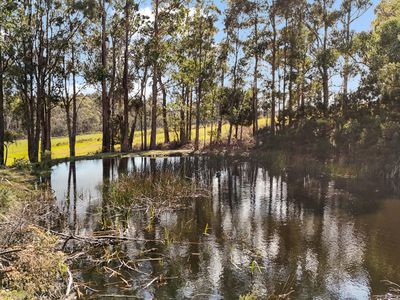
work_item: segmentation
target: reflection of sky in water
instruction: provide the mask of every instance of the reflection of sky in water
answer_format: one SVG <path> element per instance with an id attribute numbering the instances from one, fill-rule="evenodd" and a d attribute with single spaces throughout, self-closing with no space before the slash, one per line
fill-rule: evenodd
<path id="1" fill-rule="evenodd" d="M 73 212 L 73 187 L 71 187 L 69 208 L 65 208 L 65 197 L 68 193 L 69 162 L 52 167 L 51 182 L 59 207 L 69 212 L 69 221 L 77 223 L 81 233 L 93 231 L 100 216 L 94 212 L 101 206 L 101 191 L 99 187 L 108 176 L 115 179 L 120 172 L 148 172 L 165 169 L 183 172 L 185 176 L 208 182 L 212 196 L 212 201 L 194 204 L 193 211 L 164 213 L 160 218 L 153 238 L 162 239 L 166 228 L 172 232 L 187 229 L 179 235 L 181 240 L 203 240 L 199 246 L 173 245 L 165 249 L 183 281 L 171 293 L 178 298 L 192 297 L 200 293 L 210 294 L 209 299 L 218 299 L 222 295 L 229 297 L 243 291 L 255 290 L 269 292 L 273 286 L 290 281 L 296 292 L 296 299 L 368 299 L 376 286 L 383 290 L 379 283 L 385 275 L 398 274 L 399 253 L 395 250 L 400 246 L 399 234 L 387 234 L 387 232 L 397 233 L 400 222 L 391 211 L 400 209 L 399 200 L 382 200 L 373 213 L 363 213 L 364 204 L 349 193 L 336 188 L 334 181 L 320 182 L 307 177 L 294 182 L 281 176 L 271 178 L 264 168 L 247 163 L 211 162 L 203 158 L 196 162 L 191 158 L 158 158 L 154 160 L 138 157 L 127 159 L 76 161 L 76 189 L 77 193 L 75 218 Z M 125 231 L 126 236 L 145 238 L 146 220 L 131 218 Z M 126 252 L 133 259 L 139 250 L 131 245 Z M 256 269 L 251 276 L 249 269 L 252 261 L 256 261 L 261 272 Z M 202 235 L 206 223 L 209 227 L 209 235 Z M 380 247 L 388 242 L 392 247 Z M 379 235 L 383 230 L 387 235 Z"/>

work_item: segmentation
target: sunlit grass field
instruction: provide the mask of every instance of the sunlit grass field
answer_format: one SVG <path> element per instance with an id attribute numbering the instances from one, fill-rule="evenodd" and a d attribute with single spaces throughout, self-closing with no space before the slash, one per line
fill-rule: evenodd
<path id="1" fill-rule="evenodd" d="M 76 149 L 76 155 L 79 156 L 92 155 L 101 151 L 102 141 L 102 133 L 94 133 L 92 134 L 86 134 L 77 136 Z M 7 161 L 7 165 L 12 165 L 16 159 L 28 159 L 28 148 L 27 139 L 22 140 L 18 140 L 9 147 L 9 152 Z M 69 157 L 69 146 L 67 137 L 54 137 L 52 140 L 52 158 L 64 158 Z M 200 135 L 201 147 L 204 143 L 204 139 L 208 144 L 211 132 L 211 127 L 209 124 L 204 131 L 204 127 L 200 127 Z M 141 141 L 141 131 L 135 131 L 134 146 L 136 148 L 140 147 Z M 161 128 L 157 130 L 157 143 L 162 143 L 164 140 L 163 130 Z M 222 130 L 223 137 L 227 137 L 229 129 L 229 125 L 224 123 Z M 259 127 L 261 128 L 266 126 L 267 121 L 266 117 L 259 120 Z M 171 141 L 177 140 L 176 134 L 170 129 L 170 137 Z M 195 130 L 193 126 L 192 131 L 192 137 L 194 140 L 195 134 Z M 148 131 L 148 143 L 150 143 L 150 131 Z M 214 130 L 216 129 L 216 125 L 214 125 Z"/>

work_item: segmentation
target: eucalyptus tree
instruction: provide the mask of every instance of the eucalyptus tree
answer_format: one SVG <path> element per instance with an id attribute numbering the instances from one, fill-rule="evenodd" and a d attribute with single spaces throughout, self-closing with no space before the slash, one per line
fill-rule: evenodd
<path id="1" fill-rule="evenodd" d="M 222 98 L 224 91 L 225 81 L 225 77 L 228 70 L 228 62 L 229 46 L 227 42 L 227 37 L 219 43 L 217 51 L 218 51 L 219 55 L 217 55 L 217 59 L 216 63 L 217 67 L 218 65 L 217 76 L 219 72 L 220 82 L 219 87 L 217 92 L 218 106 L 218 116 L 217 135 L 216 137 L 218 142 L 220 142 L 222 138 L 222 125 L 223 121 L 222 104 Z"/>
<path id="2" fill-rule="evenodd" d="M 13 34 L 16 39 L 15 44 L 15 54 L 16 62 L 11 75 L 20 100 L 19 104 L 20 109 L 23 113 L 22 123 L 26 130 L 28 146 L 28 157 L 31 162 L 38 162 L 40 125 L 37 98 L 34 91 L 35 78 L 34 65 L 34 41 L 35 35 L 33 1 L 27 1 L 25 2 L 19 2 L 16 11 L 16 17 L 19 21 L 19 26 L 15 28 Z"/>
<path id="3" fill-rule="evenodd" d="M 342 73 L 343 80 L 341 105 L 344 112 L 346 111 L 348 103 L 348 89 L 349 81 L 354 72 L 357 65 L 352 57 L 354 57 L 355 51 L 353 44 L 354 31 L 351 29 L 353 23 L 362 16 L 371 5 L 371 2 L 368 0 L 344 0 L 341 5 L 341 10 L 342 14 L 340 18 L 341 23 L 343 28 L 341 33 L 342 37 L 341 52 L 344 60 L 343 64 Z"/>
<path id="4" fill-rule="evenodd" d="M 337 28 L 337 24 L 340 13 L 334 7 L 334 0 L 316 0 L 308 6 L 307 12 L 307 21 L 304 23 L 308 26 L 309 31 L 313 38 L 311 53 L 315 62 L 315 67 L 321 78 L 322 92 L 322 110 L 326 115 L 329 104 L 330 96 L 329 80 L 330 82 L 332 68 L 336 66 L 337 62 L 337 54 L 336 47 L 337 39 L 335 35 Z"/>
<path id="5" fill-rule="evenodd" d="M 16 34 L 17 21 L 13 12 L 17 8 L 17 4 L 13 1 L 2 1 L 0 4 L 0 167 L 5 163 L 5 157 L 4 153 L 5 145 L 5 106 L 5 88 L 7 72 L 12 66 L 15 58 L 14 54 L 13 43 L 13 35 Z"/>
<path id="6" fill-rule="evenodd" d="M 125 152 L 129 151 L 132 147 L 133 136 L 129 131 L 130 128 L 129 123 L 130 106 L 131 107 L 129 99 L 129 92 L 132 85 L 129 79 L 133 77 L 129 75 L 130 63 L 130 57 L 129 48 L 131 43 L 132 33 L 135 33 L 138 28 L 137 27 L 141 25 L 141 19 L 139 15 L 139 20 L 134 25 L 135 18 L 135 14 L 134 12 L 138 10 L 138 5 L 132 0 L 125 0 L 122 6 L 123 12 L 123 17 L 122 19 L 124 24 L 123 45 L 124 50 L 123 57 L 123 76 L 122 80 L 123 98 L 123 113 L 121 131 L 121 152 Z M 134 124 L 131 131 L 133 134 L 134 131 Z"/>
<path id="7" fill-rule="evenodd" d="M 252 97 L 252 106 L 253 116 L 252 123 L 253 135 L 258 131 L 258 109 L 259 91 L 258 80 L 260 76 L 260 70 L 261 60 L 265 54 L 266 42 L 266 31 L 265 31 L 267 16 L 267 4 L 265 1 L 255 0 L 250 1 L 244 1 L 244 11 L 246 15 L 244 22 L 244 26 L 249 32 L 248 37 L 244 42 L 244 50 L 247 56 L 254 58 L 253 69 Z"/>
<path id="8" fill-rule="evenodd" d="M 15 88 L 21 99 L 20 104 L 24 113 L 24 123 L 27 133 L 29 158 L 31 162 L 37 162 L 39 158 L 39 139 L 40 141 L 42 159 L 47 152 L 50 156 L 51 150 L 51 111 L 59 100 L 58 89 L 54 86 L 53 75 L 57 72 L 62 61 L 64 52 L 77 28 L 71 31 L 66 20 L 66 14 L 65 3 L 60 1 L 32 1 L 17 2 L 17 7 L 14 12 L 19 21 L 19 25 L 14 34 L 15 62 L 11 75 Z"/>
<path id="9" fill-rule="evenodd" d="M 305 76 L 307 72 L 307 57 L 308 51 L 307 44 L 307 28 L 304 26 L 306 1 L 302 0 L 289 1 L 287 0 L 280 0 L 276 3 L 279 14 L 284 20 L 280 32 L 279 43 L 283 45 L 283 50 L 280 51 L 280 64 L 283 64 L 284 71 L 283 80 L 282 105 L 283 109 L 281 118 L 283 127 L 292 123 L 294 115 L 294 107 L 296 103 L 298 107 L 304 106 L 304 94 Z"/>
<path id="10" fill-rule="evenodd" d="M 101 92 L 102 114 L 102 132 L 103 136 L 102 141 L 102 152 L 111 152 L 111 134 L 110 129 L 111 125 L 110 120 L 111 115 L 110 100 L 110 93 L 112 93 L 114 87 L 114 83 L 115 82 L 111 81 L 109 91 L 107 91 L 107 56 L 108 52 L 107 45 L 107 17 L 106 0 L 98 0 L 98 4 L 97 8 L 101 18 L 101 64 L 102 68 L 101 77 Z"/>
<path id="11" fill-rule="evenodd" d="M 159 48 L 158 50 L 159 44 L 160 35 L 159 28 L 159 16 L 160 0 L 154 0 L 152 1 L 154 17 L 153 26 L 152 41 L 151 54 L 153 63 L 152 65 L 153 69 L 152 86 L 152 91 L 151 114 L 151 128 L 150 145 L 150 149 L 156 149 L 156 142 L 157 120 L 157 109 L 158 87 L 158 82 L 159 78 L 158 71 L 158 64 Z"/>
<path id="12" fill-rule="evenodd" d="M 400 95 L 400 42 L 399 38 L 400 34 L 400 17 L 399 0 L 384 0 L 376 7 L 376 18 L 373 23 L 375 28 L 371 32 L 358 34 L 354 42 L 359 56 L 362 62 L 368 68 L 363 73 L 361 84 L 359 90 L 362 96 L 372 102 L 376 101 L 378 104 L 379 112 L 387 110 L 394 115 L 394 119 L 398 122 L 398 115 Z M 385 118 L 382 114 L 381 119 Z"/>
<path id="13" fill-rule="evenodd" d="M 86 52 L 85 54 L 86 58 L 84 66 L 84 77 L 87 83 L 93 85 L 100 83 L 101 96 L 102 136 L 102 152 L 109 152 L 112 150 L 111 117 L 111 100 L 115 87 L 115 64 L 109 65 L 109 59 L 110 43 L 113 47 L 111 40 L 111 23 L 112 19 L 108 12 L 114 9 L 112 1 L 106 0 L 83 0 L 77 2 L 84 15 L 88 20 L 88 32 L 83 41 Z"/>
<path id="14" fill-rule="evenodd" d="M 82 75 L 81 68 L 81 61 L 84 55 L 83 48 L 81 43 L 86 32 L 86 20 L 80 9 L 80 6 L 73 0 L 68 0 L 66 3 L 66 19 L 70 30 L 73 34 L 64 52 L 63 67 L 62 73 L 63 81 L 62 104 L 65 111 L 67 128 L 69 143 L 69 148 L 70 156 L 74 157 L 76 153 L 76 142 L 78 115 L 78 99 L 79 89 L 77 83 L 78 77 Z"/>
<path id="15" fill-rule="evenodd" d="M 37 59 L 35 66 L 36 88 L 37 90 L 36 95 L 39 107 L 39 111 L 41 123 L 41 157 L 47 156 L 51 156 L 51 113 L 53 109 L 59 103 L 59 90 L 56 85 L 56 79 L 53 80 L 54 74 L 56 74 L 62 61 L 64 51 L 69 45 L 71 40 L 80 26 L 71 29 L 67 21 L 69 13 L 65 2 L 59 1 L 48 1 L 46 2 L 38 1 L 35 8 L 36 14 L 37 35 L 36 37 Z"/>
<path id="16" fill-rule="evenodd" d="M 276 1 L 272 0 L 271 6 L 269 8 L 270 24 L 271 30 L 270 28 L 271 34 L 270 48 L 271 56 L 270 54 L 271 75 L 272 73 L 270 86 L 271 94 L 271 116 L 270 114 L 271 130 L 272 134 L 274 135 L 276 131 L 276 81 L 277 59 L 278 45 L 277 41 L 278 37 L 277 22 L 277 14 Z"/>
<path id="17" fill-rule="evenodd" d="M 159 83 L 162 83 L 161 69 L 162 63 L 162 58 L 163 54 L 167 54 L 163 50 L 163 44 L 165 41 L 166 36 L 171 35 L 174 25 L 174 19 L 179 13 L 181 4 L 180 1 L 174 0 L 152 0 L 153 18 L 153 26 L 150 51 L 150 55 L 152 63 L 152 90 L 151 113 L 151 125 L 150 148 L 155 149 L 157 145 L 156 137 L 157 133 L 158 98 L 159 87 Z M 164 134 L 165 141 L 169 142 L 169 138 L 166 112 L 164 103 L 163 105 L 163 112 Z M 164 84 L 161 84 L 162 90 L 166 91 L 163 88 Z"/>
<path id="18" fill-rule="evenodd" d="M 176 99 L 179 103 L 179 114 L 180 118 L 179 127 L 180 144 L 182 145 L 192 140 L 193 101 L 193 96 L 194 92 L 198 93 L 198 81 L 202 75 L 199 69 L 199 44 L 206 43 L 210 41 L 200 39 L 200 34 L 198 26 L 202 25 L 204 30 L 206 24 L 205 20 L 206 16 L 199 10 L 199 2 L 195 2 L 195 7 L 187 5 L 182 8 L 182 21 L 177 27 L 174 35 L 171 41 L 172 51 L 174 55 L 171 57 L 173 62 L 172 73 L 172 78 L 175 83 L 176 89 L 180 89 L 178 97 L 178 92 L 176 92 Z M 206 31 L 206 38 L 212 38 L 212 33 Z"/>
<path id="19" fill-rule="evenodd" d="M 167 98 L 171 93 L 168 92 L 173 88 L 173 78 L 176 72 L 172 70 L 176 68 L 175 61 L 177 56 L 176 52 L 180 50 L 178 45 L 184 37 L 178 35 L 185 33 L 185 21 L 187 21 L 188 7 L 188 1 L 171 1 L 162 5 L 159 15 L 159 25 L 161 36 L 162 37 L 159 41 L 158 68 L 158 81 L 162 96 L 162 124 L 164 135 L 164 143 L 167 144 L 170 142 L 167 105 Z"/>
<path id="20" fill-rule="evenodd" d="M 212 2 L 205 0 L 196 0 L 195 6 L 195 10 L 191 24 L 193 28 L 193 53 L 196 78 L 196 115 L 195 136 L 194 149 L 199 150 L 201 114 L 201 106 L 203 97 L 206 92 L 205 88 L 208 83 L 214 77 L 214 58 L 213 53 L 215 49 L 214 44 L 214 38 L 216 33 L 216 29 L 215 25 L 217 18 L 216 14 L 218 11 L 217 7 Z"/>
<path id="21" fill-rule="evenodd" d="M 192 41 L 191 37 L 192 29 L 190 25 L 190 12 L 187 6 L 185 8 L 184 21 L 178 26 L 170 46 L 173 46 L 173 55 L 172 57 L 173 65 L 171 77 L 175 83 L 176 89 L 180 88 L 180 92 L 175 93 L 176 100 L 179 104 L 175 106 L 179 109 L 179 140 L 181 145 L 185 145 L 190 138 L 191 124 L 189 126 L 192 112 L 190 102 L 189 104 L 190 98 L 194 84 L 194 60 L 192 54 Z"/>
<path id="22" fill-rule="evenodd" d="M 241 39 L 241 33 L 245 27 L 245 16 L 244 12 L 248 9 L 248 1 L 230 1 L 225 16 L 225 27 L 227 34 L 227 39 L 230 46 L 229 52 L 232 56 L 232 63 L 230 71 L 231 86 L 232 90 L 231 95 L 232 103 L 226 107 L 231 107 L 233 112 L 233 108 L 239 106 L 242 98 L 240 88 L 244 85 L 245 75 L 241 67 L 244 67 L 245 58 L 243 55 L 243 42 Z M 231 144 L 233 126 L 236 122 L 236 134 L 238 131 L 238 124 L 235 120 L 237 119 L 231 113 L 228 137 L 228 144 Z"/>

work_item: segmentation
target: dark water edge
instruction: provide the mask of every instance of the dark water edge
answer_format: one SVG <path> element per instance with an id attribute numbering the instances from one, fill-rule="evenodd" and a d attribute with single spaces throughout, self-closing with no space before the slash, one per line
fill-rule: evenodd
<path id="1" fill-rule="evenodd" d="M 54 192 L 57 204 L 62 214 L 59 221 L 61 230 L 82 235 L 90 235 L 113 224 L 123 236 L 158 240 L 167 236 L 184 244 L 125 242 L 95 251 L 78 261 L 73 270 L 78 279 L 99 292 L 92 294 L 97 298 L 103 294 L 127 294 L 149 299 L 154 296 L 158 299 L 237 299 L 242 295 L 253 291 L 262 297 L 274 293 L 283 293 L 290 288 L 294 289 L 293 299 L 366 299 L 375 294 L 383 294 L 388 290 L 381 280 L 387 279 L 400 283 L 400 236 L 398 232 L 400 225 L 400 198 L 396 192 L 378 178 L 374 181 L 357 180 L 348 178 L 332 179 L 325 174 L 304 170 L 261 162 L 257 157 L 248 158 L 196 156 L 192 157 L 147 158 L 143 157 L 101 159 L 62 163 L 52 167 L 51 176 L 47 180 Z M 149 230 L 149 215 L 142 212 L 131 214 L 128 219 L 121 220 L 121 214 L 107 211 L 101 188 L 102 184 L 116 179 L 123 174 L 136 172 L 145 175 L 164 171 L 170 171 L 200 183 L 207 187 L 213 197 L 206 200 L 194 200 L 189 210 L 163 213 Z M 94 262 L 106 252 L 115 254 L 116 250 L 138 268 L 138 272 L 122 270 L 123 276 L 129 279 L 129 286 Z M 160 274 L 166 279 L 146 287 L 147 283 Z M 118 267 L 118 261 L 111 259 L 110 268 Z M 145 255 L 140 254 L 149 249 L 155 249 Z"/>

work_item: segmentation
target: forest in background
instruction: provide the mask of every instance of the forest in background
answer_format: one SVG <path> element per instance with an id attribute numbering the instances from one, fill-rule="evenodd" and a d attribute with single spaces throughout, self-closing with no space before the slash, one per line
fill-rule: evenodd
<path id="1" fill-rule="evenodd" d="M 399 100 L 400 90 L 400 0 L 382 0 L 375 8 L 375 17 L 368 32 L 356 32 L 353 25 L 373 4 L 367 0 L 300 0 L 292 1 L 282 0 L 260 1 L 241 0 L 222 2 L 200 0 L 192 1 L 154 0 L 143 10 L 143 4 L 130 0 L 22 0 L 5 0 L 0 3 L 0 164 L 4 161 L 4 148 L 18 137 L 27 137 L 29 160 L 33 163 L 51 155 L 51 136 L 68 133 L 70 156 L 75 156 L 77 133 L 102 130 L 102 152 L 113 152 L 117 144 L 121 152 L 132 151 L 135 133 L 142 132 L 141 149 L 158 149 L 157 128 L 163 128 L 163 144 L 170 144 L 172 130 L 179 133 L 175 147 L 192 143 L 195 150 L 200 148 L 201 126 L 210 125 L 210 144 L 231 144 L 239 140 L 242 126 L 251 126 L 257 144 L 270 149 L 282 149 L 315 154 L 319 157 L 345 157 L 350 160 L 370 160 L 393 174 L 397 173 L 397 153 L 400 148 Z M 258 120 L 265 115 L 270 120 L 268 128 L 259 129 Z M 227 139 L 222 138 L 222 125 L 229 124 Z"/>

